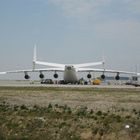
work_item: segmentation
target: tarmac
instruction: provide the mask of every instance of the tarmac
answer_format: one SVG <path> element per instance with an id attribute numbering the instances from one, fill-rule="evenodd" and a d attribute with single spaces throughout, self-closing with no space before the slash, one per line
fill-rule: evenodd
<path id="1" fill-rule="evenodd" d="M 67 88 L 67 87 L 70 88 L 115 88 L 130 89 L 134 89 L 132 88 L 137 89 L 135 88 L 140 89 L 140 87 L 137 87 L 129 85 L 109 85 L 105 84 L 97 85 L 77 85 L 69 84 L 65 85 L 59 84 L 42 84 L 38 81 L 33 81 L 17 80 L 0 80 L 0 86 L 3 87 L 60 87 L 64 88 L 62 87 Z"/>

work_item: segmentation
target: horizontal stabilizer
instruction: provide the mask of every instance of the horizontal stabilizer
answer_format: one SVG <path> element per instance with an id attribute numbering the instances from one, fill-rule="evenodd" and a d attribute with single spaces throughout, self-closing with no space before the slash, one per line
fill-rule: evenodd
<path id="1" fill-rule="evenodd" d="M 6 74 L 6 72 L 0 72 L 0 74 Z"/>
<path id="2" fill-rule="evenodd" d="M 41 65 L 49 66 L 56 67 L 64 68 L 66 66 L 64 64 L 52 63 L 39 61 L 37 61 L 34 63 Z"/>
<path id="3" fill-rule="evenodd" d="M 104 64 L 104 61 L 100 61 L 102 62 L 97 62 L 87 63 L 79 64 L 75 64 L 74 67 L 79 68 L 93 66 L 95 66 Z"/>

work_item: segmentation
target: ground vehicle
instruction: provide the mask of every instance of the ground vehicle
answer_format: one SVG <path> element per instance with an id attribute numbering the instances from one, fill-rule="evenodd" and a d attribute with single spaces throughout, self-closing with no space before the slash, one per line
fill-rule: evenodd
<path id="1" fill-rule="evenodd" d="M 132 76 L 128 82 L 126 82 L 126 85 L 131 85 L 136 86 L 134 87 L 140 86 L 140 84 L 139 77 L 137 76 Z"/>
<path id="2" fill-rule="evenodd" d="M 99 79 L 95 79 L 90 82 L 94 85 L 100 85 L 101 84 L 101 80 Z"/>
<path id="3" fill-rule="evenodd" d="M 54 84 L 53 80 L 51 79 L 43 79 L 41 82 L 41 84 Z"/>

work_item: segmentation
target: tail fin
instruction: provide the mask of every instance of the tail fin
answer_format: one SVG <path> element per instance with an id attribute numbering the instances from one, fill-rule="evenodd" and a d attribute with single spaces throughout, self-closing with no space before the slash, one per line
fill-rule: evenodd
<path id="1" fill-rule="evenodd" d="M 33 60 L 33 71 L 35 68 L 35 64 L 37 60 L 36 48 L 36 44 L 35 43 L 34 47 Z"/>
<path id="2" fill-rule="evenodd" d="M 105 61 L 104 50 L 102 56 L 102 60 L 103 64 L 102 62 L 103 66 L 103 69 L 105 69 Z"/>

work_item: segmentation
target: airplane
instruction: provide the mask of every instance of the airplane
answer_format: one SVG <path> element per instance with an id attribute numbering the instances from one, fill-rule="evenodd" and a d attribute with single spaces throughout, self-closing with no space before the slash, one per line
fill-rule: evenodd
<path id="1" fill-rule="evenodd" d="M 80 72 L 87 72 L 87 78 L 90 79 L 92 77 L 91 72 L 101 72 L 101 79 L 105 79 L 106 78 L 105 73 L 116 73 L 115 79 L 118 80 L 120 79 L 120 74 L 130 74 L 138 76 L 140 75 L 140 73 L 124 71 L 113 70 L 105 69 L 104 64 L 105 66 L 105 62 L 104 60 L 97 62 L 86 63 L 78 64 L 62 64 L 46 62 L 37 60 L 37 58 L 36 45 L 34 46 L 33 61 L 33 68 L 28 70 L 20 70 L 10 71 L 0 72 L 0 74 L 18 73 L 24 73 L 24 77 L 26 80 L 30 79 L 30 77 L 28 73 L 33 72 L 38 72 L 40 73 L 39 76 L 40 79 L 44 79 L 44 75 L 43 72 L 48 72 L 53 71 L 54 73 L 54 78 L 57 79 L 58 77 L 58 72 L 63 72 L 63 78 L 65 83 L 76 83 L 78 82 L 78 78 L 77 73 Z M 35 67 L 36 65 L 40 65 L 49 66 L 48 68 L 40 69 L 36 69 Z M 96 66 L 99 65 L 103 65 L 103 68 L 101 69 L 92 68 L 89 66 Z"/>

